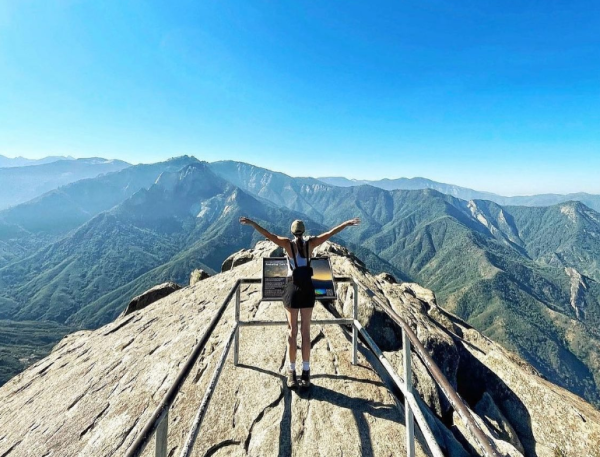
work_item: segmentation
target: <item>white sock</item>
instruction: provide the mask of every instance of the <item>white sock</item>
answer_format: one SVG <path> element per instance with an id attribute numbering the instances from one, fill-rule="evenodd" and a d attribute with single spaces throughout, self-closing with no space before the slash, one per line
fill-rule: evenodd
<path id="1" fill-rule="evenodd" d="M 289 366 L 289 370 L 291 371 L 295 371 L 296 369 L 296 363 L 294 362 L 290 362 Z"/>
<path id="2" fill-rule="evenodd" d="M 303 371 L 308 371 L 310 369 L 310 365 L 309 362 L 305 361 L 303 361 L 303 367 Z"/>

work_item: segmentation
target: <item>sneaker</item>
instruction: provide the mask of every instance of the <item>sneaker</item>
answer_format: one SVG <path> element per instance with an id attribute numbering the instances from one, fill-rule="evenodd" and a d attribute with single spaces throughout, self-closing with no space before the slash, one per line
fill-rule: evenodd
<path id="1" fill-rule="evenodd" d="M 298 387 L 298 384 L 296 372 L 291 370 L 288 370 L 287 377 L 287 386 L 292 389 Z"/>
<path id="2" fill-rule="evenodd" d="M 301 383 L 303 387 L 309 387 L 310 385 L 310 370 L 303 370 L 302 372 L 301 379 Z"/>

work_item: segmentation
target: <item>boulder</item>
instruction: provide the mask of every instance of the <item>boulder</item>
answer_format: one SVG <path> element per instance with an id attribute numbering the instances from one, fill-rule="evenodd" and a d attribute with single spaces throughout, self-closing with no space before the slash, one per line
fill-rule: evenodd
<path id="1" fill-rule="evenodd" d="M 430 290 L 423 287 L 418 284 L 414 283 L 402 283 L 400 286 L 402 290 L 408 293 L 416 298 L 421 301 L 429 304 L 432 306 L 436 305 L 436 298 L 434 293 Z"/>
<path id="2" fill-rule="evenodd" d="M 137 296 L 132 299 L 122 314 L 123 317 L 131 313 L 145 308 L 151 304 L 171 294 L 176 291 L 181 289 L 181 286 L 173 282 L 167 282 L 156 286 Z"/>
<path id="3" fill-rule="evenodd" d="M 201 281 L 210 277 L 210 275 L 203 270 L 201 269 L 197 269 L 193 270 L 190 276 L 190 286 L 192 286 Z"/>
<path id="4" fill-rule="evenodd" d="M 236 267 L 244 264 L 253 260 L 254 259 L 254 255 L 251 251 L 247 250 L 243 250 L 229 256 L 222 264 L 221 272 L 226 272 L 231 270 Z"/>
<path id="5" fill-rule="evenodd" d="M 378 275 L 377 274 L 377 278 L 381 280 L 392 284 L 396 284 L 397 282 L 393 275 L 385 272 Z"/>
<path id="6" fill-rule="evenodd" d="M 269 240 L 259 241 L 253 249 L 248 250 L 244 249 L 231 255 L 222 263 L 221 272 L 225 272 L 256 259 L 267 257 L 281 257 L 285 256 L 284 250 Z"/>
<path id="7" fill-rule="evenodd" d="M 490 429 L 494 432 L 496 436 L 514 446 L 521 454 L 525 453 L 524 448 L 519 439 L 517 434 L 509 422 L 499 409 L 492 398 L 489 393 L 485 392 L 484 393 L 480 401 L 475 405 L 475 411 L 487 424 Z"/>

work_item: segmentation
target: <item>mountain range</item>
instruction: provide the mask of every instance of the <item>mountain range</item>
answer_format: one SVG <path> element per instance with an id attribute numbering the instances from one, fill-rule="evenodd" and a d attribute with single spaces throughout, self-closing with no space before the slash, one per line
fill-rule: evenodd
<path id="1" fill-rule="evenodd" d="M 0 193 L 0 210 L 26 202 L 49 191 L 59 187 L 82 179 L 95 177 L 101 174 L 119 171 L 129 166 L 127 162 L 97 158 L 85 158 L 87 159 L 61 160 L 39 165 L 4 168 L 0 168 L 0 182 L 2 186 Z"/>
<path id="2" fill-rule="evenodd" d="M 88 221 L 96 215 L 121 203 L 139 190 L 150 187 L 164 171 L 179 171 L 187 164 L 198 162 L 195 158 L 184 156 L 153 164 L 127 167 L 120 171 L 106 174 L 94 178 L 82 179 L 50 191 L 25 203 L 0 211 L 0 267 L 12 260 L 25 257 L 40 248 L 63 237 L 70 231 Z"/>
<path id="3" fill-rule="evenodd" d="M 65 237 L 41 249 L 31 256 L 9 264 L 0 270 L 0 287 L 4 288 L 0 318 L 23 320 L 46 320 L 85 327 L 96 327 L 112 320 L 121 312 L 124 296 L 130 296 L 164 278 L 180 282 L 186 281 L 192 269 L 200 268 L 212 273 L 217 270 L 232 248 L 240 249 L 258 240 L 258 235 L 243 228 L 237 221 L 242 214 L 251 214 L 263 221 L 286 221 L 274 227 L 279 231 L 287 230 L 288 221 L 303 216 L 287 209 L 264 204 L 214 174 L 205 163 L 195 161 L 176 172 L 163 172 L 155 183 L 147 189 L 140 190 L 113 208 L 95 216 Z M 126 286 L 127 293 L 119 289 Z"/>
<path id="4" fill-rule="evenodd" d="M 214 273 L 231 252 L 252 246 L 261 236 L 236 221 L 242 214 L 252 218 L 276 233 L 287 234 L 291 220 L 302 217 L 312 235 L 352 217 L 362 217 L 362 225 L 342 231 L 337 240 L 352 248 L 372 271 L 392 273 L 398 280 L 418 282 L 436 292 L 440 304 L 529 362 L 548 379 L 595 403 L 600 405 L 600 333 L 600 215 L 579 201 L 544 207 L 503 206 L 487 200 L 465 200 L 433 190 L 387 190 L 369 185 L 337 187 L 312 178 L 296 178 L 243 163 L 225 161 L 208 164 L 189 157 L 155 166 L 159 176 L 152 185 L 150 171 L 141 189 L 123 191 L 123 185 L 138 171 L 135 166 L 110 175 L 74 183 L 37 202 L 40 208 L 73 195 L 82 196 L 76 208 L 85 208 L 80 219 L 54 225 L 52 229 L 37 228 L 21 213 L 0 213 L 5 259 L 0 271 L 0 319 L 15 321 L 48 321 L 69 328 L 95 328 L 115 318 L 132 296 L 166 279 L 185 283 L 194 267 Z M 120 175 L 111 197 L 101 204 L 84 203 L 102 201 L 103 180 Z M 22 235 L 20 244 L 13 241 Z"/>
<path id="5" fill-rule="evenodd" d="M 599 270 L 600 215 L 581 203 L 571 202 L 544 208 L 504 207 L 485 200 L 466 201 L 433 190 L 389 191 L 367 185 L 341 188 L 318 183 L 303 178 L 298 180 L 250 165 L 232 162 L 219 162 L 213 168 L 244 189 L 261 196 L 276 195 L 279 203 L 310 214 L 318 222 L 328 225 L 359 215 L 364 223 L 356 229 L 342 232 L 343 239 L 366 248 L 401 271 L 406 279 L 418 282 L 435 291 L 442 306 L 456 313 L 487 335 L 521 355 L 551 380 L 597 403 L 600 378 L 598 321 L 600 309 Z"/>
<path id="6" fill-rule="evenodd" d="M 7 156 L 0 155 L 0 168 L 19 167 L 25 166 L 40 165 L 49 163 L 61 160 L 76 160 L 70 156 L 49 156 L 39 159 L 29 159 L 21 156 L 13 158 L 5 157 Z"/>
<path id="7" fill-rule="evenodd" d="M 413 178 L 407 178 L 372 180 L 358 180 L 341 177 L 323 177 L 318 179 L 324 183 L 340 187 L 348 187 L 362 185 L 369 185 L 387 190 L 411 190 L 432 189 L 465 200 L 489 200 L 502 205 L 529 206 L 548 206 L 573 201 L 579 201 L 596 211 L 600 211 L 600 195 L 591 194 L 582 192 L 567 194 L 543 194 L 527 196 L 518 196 L 508 197 L 489 192 L 475 190 L 455 185 L 442 183 L 419 177 Z"/>

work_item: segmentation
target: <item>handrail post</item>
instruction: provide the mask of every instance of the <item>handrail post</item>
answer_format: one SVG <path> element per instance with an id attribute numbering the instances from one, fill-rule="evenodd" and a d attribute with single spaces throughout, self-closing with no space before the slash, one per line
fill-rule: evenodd
<path id="1" fill-rule="evenodd" d="M 447 379 L 408 324 L 406 324 L 393 308 L 376 297 L 374 293 L 368 289 L 364 290 L 375 302 L 394 322 L 400 326 L 405 333 L 408 340 L 410 340 L 415 347 L 415 352 L 431 375 L 436 383 L 438 387 L 448 400 L 454 410 L 462 420 L 468 430 L 477 442 L 483 454 L 487 457 L 500 457 L 501 455 L 493 439 L 486 435 L 479 424 L 475 421 L 472 414 L 462 398 L 457 393 Z"/>
<path id="2" fill-rule="evenodd" d="M 404 363 L 404 377 L 406 390 L 408 393 L 412 393 L 412 378 L 411 355 L 411 343 L 404 329 L 402 329 L 402 339 Z M 407 396 L 406 395 L 404 404 L 405 408 L 405 421 L 407 444 L 407 457 L 415 457 L 414 434 L 414 421 L 413 412 L 410 406 Z"/>
<path id="3" fill-rule="evenodd" d="M 206 391 L 196 415 L 193 421 L 186 440 L 181 452 L 180 457 L 188 457 L 191 455 L 192 451 L 210 402 L 215 391 L 229 352 L 233 338 L 237 329 L 233 329 L 228 336 L 220 358 L 216 365 L 215 370 Z"/>
<path id="4" fill-rule="evenodd" d="M 195 346 L 190 356 L 180 370 L 175 380 L 159 404 L 156 408 L 146 424 L 127 451 L 124 457 L 139 457 L 150 439 L 156 431 L 157 427 L 160 426 L 161 418 L 166 415 L 181 387 L 191 371 L 194 365 L 200 356 L 217 324 L 221 318 L 233 296 L 234 292 L 233 287 L 217 310 L 207 326 L 205 331 L 200 340 Z M 234 287 L 238 287 L 242 280 L 238 279 Z"/>
<path id="5" fill-rule="evenodd" d="M 167 408 L 165 415 L 157 428 L 156 435 L 155 457 L 167 457 L 168 437 L 168 428 L 169 412 Z"/>
<path id="6" fill-rule="evenodd" d="M 235 302 L 235 323 L 236 327 L 234 337 L 234 366 L 238 366 L 239 358 L 239 348 L 240 328 L 239 324 L 240 316 L 240 306 L 241 302 L 240 298 L 241 292 L 241 284 L 238 284 L 236 291 Z"/>
<path id="7" fill-rule="evenodd" d="M 358 330 L 355 325 L 352 325 L 352 343 L 353 345 L 352 362 L 353 365 L 357 365 L 358 361 L 357 353 L 358 335 Z M 356 321 L 358 320 L 358 283 L 353 279 L 354 298 L 353 296 L 353 320 Z"/>

